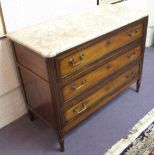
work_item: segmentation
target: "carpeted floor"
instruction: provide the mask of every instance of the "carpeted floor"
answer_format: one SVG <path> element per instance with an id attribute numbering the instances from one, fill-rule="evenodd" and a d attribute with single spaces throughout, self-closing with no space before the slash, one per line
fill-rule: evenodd
<path id="1" fill-rule="evenodd" d="M 129 131 L 135 123 L 141 119 L 145 114 L 153 108 L 153 48 L 146 48 L 144 68 L 142 82 L 140 92 L 138 95 L 134 90 L 135 86 L 131 87 L 97 112 L 83 123 L 69 133 L 65 137 L 65 152 L 63 153 L 59 152 L 59 147 L 56 136 L 53 132 L 45 126 L 38 120 L 34 122 L 30 122 L 26 115 L 11 124 L 0 130 L 0 155 L 63 155 L 101 155 L 114 144 L 123 137 L 127 136 Z"/>

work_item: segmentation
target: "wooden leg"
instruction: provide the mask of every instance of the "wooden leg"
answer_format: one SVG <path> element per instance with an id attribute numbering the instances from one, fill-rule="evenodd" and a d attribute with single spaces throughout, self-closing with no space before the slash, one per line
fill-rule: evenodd
<path id="1" fill-rule="evenodd" d="M 60 138 L 62 139 L 59 139 L 59 141 L 61 152 L 64 152 L 64 138 Z"/>
<path id="2" fill-rule="evenodd" d="M 140 88 L 141 82 L 140 80 L 137 80 L 137 85 L 136 92 L 138 93 Z"/>
<path id="3" fill-rule="evenodd" d="M 64 152 L 64 136 L 62 134 L 58 133 L 57 134 L 58 139 L 60 146 L 61 153 L 62 152 Z"/>
<path id="4" fill-rule="evenodd" d="M 28 114 L 31 121 L 34 121 L 34 114 L 29 110 L 28 109 Z"/>

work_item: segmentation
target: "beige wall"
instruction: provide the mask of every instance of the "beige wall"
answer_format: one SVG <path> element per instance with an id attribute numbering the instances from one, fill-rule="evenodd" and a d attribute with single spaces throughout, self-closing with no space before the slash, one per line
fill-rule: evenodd
<path id="1" fill-rule="evenodd" d="M 5 126 L 15 120 L 21 116 L 26 113 L 26 110 L 19 82 L 14 61 L 12 53 L 12 49 L 9 40 L 5 38 L 3 38 L 5 35 L 3 27 L 2 18 L 1 14 L 0 16 L 0 60 L 0 128 L 4 127 Z"/>
<path id="2" fill-rule="evenodd" d="M 1 128 L 6 125 L 15 120 L 21 116 L 26 113 L 26 110 L 23 98 L 23 95 L 22 95 L 20 86 L 17 74 L 16 67 L 14 61 L 14 59 L 12 53 L 12 49 L 9 40 L 5 38 L 0 40 L 0 128 Z"/>
<path id="3" fill-rule="evenodd" d="M 97 0 L 1 0 L 6 26 L 8 32 L 11 32 L 26 26 L 31 25 L 38 22 L 46 20 L 50 18 L 53 18 L 57 16 L 62 16 L 66 14 L 82 10 L 85 10 L 92 7 L 96 6 L 97 2 Z"/>
<path id="4" fill-rule="evenodd" d="M 0 37 L 4 36 L 4 32 L 2 22 L 2 18 L 0 14 Z"/>
<path id="5" fill-rule="evenodd" d="M 44 0 L 37 0 L 37 4 L 35 0 L 1 0 L 4 18 L 7 30 L 7 32 L 11 32 L 35 23 L 45 20 L 49 18 L 53 18 L 57 16 L 61 16 L 71 12 L 88 9 L 88 8 L 96 6 L 96 0 L 56 0 L 58 1 L 52 0 L 46 0 L 46 4 Z M 20 86 L 15 65 L 14 60 L 12 54 L 12 50 L 8 40 L 6 39 L 1 39 L 0 42 L 0 128 L 1 128 L 15 120 L 21 116 L 26 113 L 26 110 L 23 97 Z"/>

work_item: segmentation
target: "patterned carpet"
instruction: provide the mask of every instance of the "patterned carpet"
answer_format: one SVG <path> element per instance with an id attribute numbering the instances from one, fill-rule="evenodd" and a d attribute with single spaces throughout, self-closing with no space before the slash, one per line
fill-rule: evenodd
<path id="1" fill-rule="evenodd" d="M 112 147 L 105 155 L 153 155 L 154 153 L 154 119 L 154 113 L 152 109 L 147 115 L 143 118 L 134 126 L 130 132 L 130 133 L 126 139 L 122 139 L 117 143 L 113 146 Z"/>

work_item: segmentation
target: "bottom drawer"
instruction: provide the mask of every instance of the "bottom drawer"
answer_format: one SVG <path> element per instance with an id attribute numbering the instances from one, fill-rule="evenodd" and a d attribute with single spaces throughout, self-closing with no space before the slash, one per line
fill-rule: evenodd
<path id="1" fill-rule="evenodd" d="M 116 78 L 110 82 L 106 84 L 101 88 L 94 93 L 77 104 L 69 109 L 65 112 L 65 120 L 67 124 L 76 118 L 81 115 L 84 115 L 87 110 L 88 112 L 90 108 L 95 105 L 100 101 L 104 99 L 104 98 L 108 98 L 108 96 L 110 96 L 117 91 L 119 91 L 119 87 L 120 89 L 123 85 L 127 84 L 136 79 L 136 78 L 138 74 L 139 66 L 137 63 L 137 65 L 133 67 Z"/>

